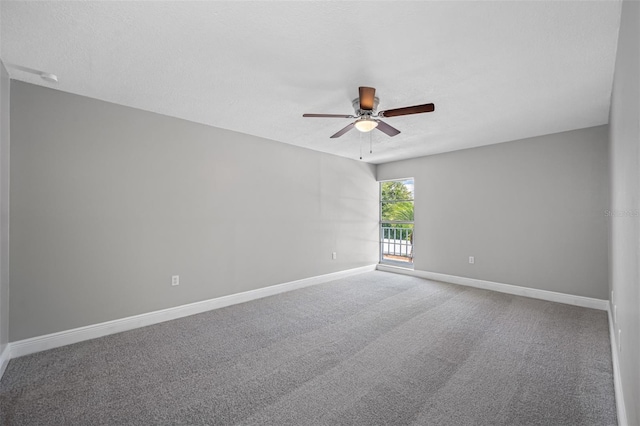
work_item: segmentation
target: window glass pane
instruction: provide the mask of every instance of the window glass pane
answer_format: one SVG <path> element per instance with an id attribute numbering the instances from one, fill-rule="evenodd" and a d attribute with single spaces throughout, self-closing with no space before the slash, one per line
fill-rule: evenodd
<path id="1" fill-rule="evenodd" d="M 413 224 L 382 224 L 383 234 L 383 238 L 400 240 L 407 241 L 412 241 L 413 233 Z"/>
<path id="2" fill-rule="evenodd" d="M 393 200 L 398 201 L 413 200 L 414 196 L 413 192 L 414 184 L 413 179 L 409 179 L 401 181 L 389 181 L 381 183 L 381 201 L 389 201 Z"/>
<path id="3" fill-rule="evenodd" d="M 388 263 L 410 267 L 413 261 L 413 224 L 381 224 L 381 262 Z"/>
<path id="4" fill-rule="evenodd" d="M 414 218 L 414 205 L 413 201 L 388 202 L 383 201 L 381 207 L 381 221 L 402 221 L 413 222 Z"/>

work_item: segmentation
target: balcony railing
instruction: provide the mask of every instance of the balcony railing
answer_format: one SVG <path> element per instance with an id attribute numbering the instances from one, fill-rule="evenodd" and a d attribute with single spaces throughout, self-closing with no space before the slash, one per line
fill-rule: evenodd
<path id="1" fill-rule="evenodd" d="M 387 263 L 399 263 L 403 266 L 407 266 L 413 262 L 413 228 L 403 228 L 387 226 L 382 225 L 381 228 L 381 238 L 380 243 L 381 257 L 381 261 Z"/>

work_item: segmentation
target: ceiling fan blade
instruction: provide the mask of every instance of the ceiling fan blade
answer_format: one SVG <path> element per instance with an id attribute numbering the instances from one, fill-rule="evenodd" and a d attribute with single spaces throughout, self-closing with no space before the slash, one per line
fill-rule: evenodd
<path id="1" fill-rule="evenodd" d="M 317 117 L 336 118 L 354 118 L 356 117 L 352 115 L 332 114 L 303 114 L 303 117 Z"/>
<path id="2" fill-rule="evenodd" d="M 378 124 L 376 128 L 391 137 L 395 136 L 401 132 L 395 128 L 380 120 L 376 120 Z"/>
<path id="3" fill-rule="evenodd" d="M 330 137 L 331 138 L 337 138 L 341 136 L 346 133 L 354 127 L 355 123 L 351 123 L 345 127 Z"/>
<path id="4" fill-rule="evenodd" d="M 426 104 L 413 106 L 388 110 L 379 112 L 379 116 L 386 117 L 392 117 L 406 115 L 422 113 L 431 112 L 435 110 L 435 107 L 433 103 Z"/>
<path id="5" fill-rule="evenodd" d="M 360 107 L 361 110 L 373 110 L 374 106 L 375 94 L 375 88 L 369 87 L 359 87 L 359 91 Z"/>

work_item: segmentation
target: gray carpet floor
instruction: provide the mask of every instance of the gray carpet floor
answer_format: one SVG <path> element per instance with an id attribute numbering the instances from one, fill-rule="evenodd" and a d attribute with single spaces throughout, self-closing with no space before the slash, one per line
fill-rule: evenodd
<path id="1" fill-rule="evenodd" d="M 607 316 L 604 312 L 376 271 L 152 326 L 117 334 L 11 360 L 0 384 L 0 423 L 14 425 L 147 425 L 152 424 L 205 425 L 617 425 Z"/>

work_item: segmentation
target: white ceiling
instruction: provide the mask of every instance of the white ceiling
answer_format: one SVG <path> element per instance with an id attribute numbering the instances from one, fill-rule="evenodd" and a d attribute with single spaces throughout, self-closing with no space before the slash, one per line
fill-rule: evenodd
<path id="1" fill-rule="evenodd" d="M 360 85 L 376 87 L 381 110 L 430 102 L 437 106 L 434 113 L 388 118 L 387 122 L 403 132 L 393 139 L 378 131 L 371 132 L 374 154 L 365 154 L 364 161 L 378 163 L 473 147 L 607 123 L 621 6 L 620 1 L 474 1 L 270 2 L 223 1 L 205 2 L 61 2 L 1 1 L 1 60 L 58 75 L 59 83 L 52 84 L 30 74 L 10 69 L 11 78 L 112 102 L 351 158 L 358 158 L 361 139 L 368 145 L 370 136 L 353 130 L 337 140 L 328 137 L 349 123 L 348 119 L 301 118 L 303 113 L 352 113 L 351 103 Z"/>

